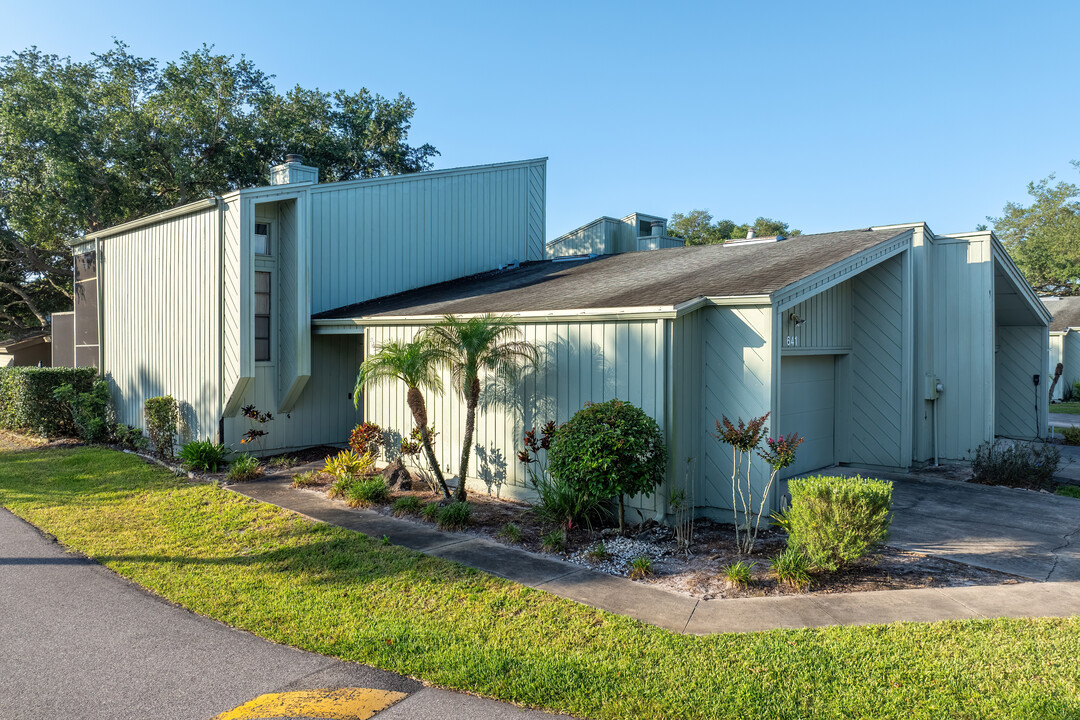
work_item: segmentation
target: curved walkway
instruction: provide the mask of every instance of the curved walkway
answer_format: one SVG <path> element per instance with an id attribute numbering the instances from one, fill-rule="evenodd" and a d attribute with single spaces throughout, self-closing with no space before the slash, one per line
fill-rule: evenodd
<path id="1" fill-rule="evenodd" d="M 328 499 L 320 492 L 291 490 L 288 479 L 275 479 L 227 487 L 234 492 L 291 510 L 313 519 L 362 532 L 373 537 L 388 536 L 389 542 L 457 562 L 569 599 L 678 632 L 698 634 L 757 631 L 778 628 L 795 628 L 974 618 L 1068 616 L 1080 613 L 1080 582 L 1035 582 L 1012 585 L 936 588 L 823 595 L 810 593 L 806 595 L 716 600 L 699 600 L 633 581 L 601 573 L 562 560 L 517 549 L 496 542 L 389 517 L 368 510 L 352 509 Z"/>

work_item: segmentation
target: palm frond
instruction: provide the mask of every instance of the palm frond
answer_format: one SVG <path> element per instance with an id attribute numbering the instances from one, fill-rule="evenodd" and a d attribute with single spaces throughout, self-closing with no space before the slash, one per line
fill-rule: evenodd
<path id="1" fill-rule="evenodd" d="M 409 342 L 391 341 L 380 346 L 376 352 L 361 363 L 355 385 L 354 406 L 357 402 L 364 387 L 390 382 L 396 380 L 403 382 L 409 388 L 439 392 L 443 390 L 442 380 L 438 369 L 442 358 L 439 352 L 429 341 L 422 335 Z"/>
<path id="2" fill-rule="evenodd" d="M 441 363 L 449 368 L 454 387 L 460 396 L 465 398 L 474 379 L 478 379 L 482 370 L 499 371 L 512 371 L 526 364 L 536 364 L 536 351 L 530 343 L 519 339 L 521 331 L 512 317 L 490 314 L 464 319 L 447 314 L 441 322 L 425 331 L 426 337 L 438 353 Z"/>

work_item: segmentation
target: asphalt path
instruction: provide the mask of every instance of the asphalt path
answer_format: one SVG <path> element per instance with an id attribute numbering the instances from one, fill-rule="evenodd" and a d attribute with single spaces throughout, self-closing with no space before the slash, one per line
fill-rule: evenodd
<path id="1" fill-rule="evenodd" d="M 83 556 L 72 553 L 30 525 L 0 507 L 0 720 L 105 719 L 207 720 L 271 693 L 332 688 L 364 688 L 408 694 L 407 698 L 377 714 L 378 719 L 409 718 L 500 720 L 507 718 L 537 720 L 554 716 L 470 696 L 427 687 L 411 678 L 273 643 L 180 608 L 154 595 Z"/>

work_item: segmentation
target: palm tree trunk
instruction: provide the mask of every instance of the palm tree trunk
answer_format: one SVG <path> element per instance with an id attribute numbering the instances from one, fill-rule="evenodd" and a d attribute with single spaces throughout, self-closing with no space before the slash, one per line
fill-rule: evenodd
<path id="1" fill-rule="evenodd" d="M 465 486 L 475 428 L 476 410 L 478 403 L 480 388 L 478 378 L 474 378 L 470 384 L 469 393 L 466 400 L 467 410 L 462 452 L 459 465 L 458 483 L 455 493 L 455 500 L 463 502 L 466 498 L 466 491 Z"/>
<path id="2" fill-rule="evenodd" d="M 443 497 L 447 499 L 451 497 L 449 489 L 442 474 L 438 461 L 434 453 L 428 428 L 428 421 L 426 411 L 426 405 L 422 394 L 416 387 L 408 388 L 407 402 L 420 433 L 422 445 L 433 473 L 443 493 Z"/>

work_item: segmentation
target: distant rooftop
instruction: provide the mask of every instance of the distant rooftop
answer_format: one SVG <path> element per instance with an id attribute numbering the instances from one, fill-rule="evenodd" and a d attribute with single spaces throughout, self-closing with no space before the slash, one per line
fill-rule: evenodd
<path id="1" fill-rule="evenodd" d="M 1057 298 L 1042 298 L 1043 304 L 1053 317 L 1050 327 L 1051 332 L 1065 331 L 1071 328 L 1080 328 L 1080 297 L 1073 296 Z"/>
<path id="2" fill-rule="evenodd" d="M 632 307 L 671 307 L 699 297 L 748 296 L 770 294 L 851 256 L 907 232 L 905 227 L 879 230 L 867 229 L 798 236 L 779 241 L 730 246 L 720 245 L 691 246 L 573 260 L 533 262 L 511 269 L 493 271 L 329 310 L 312 316 L 316 319 L 498 313 Z"/>

